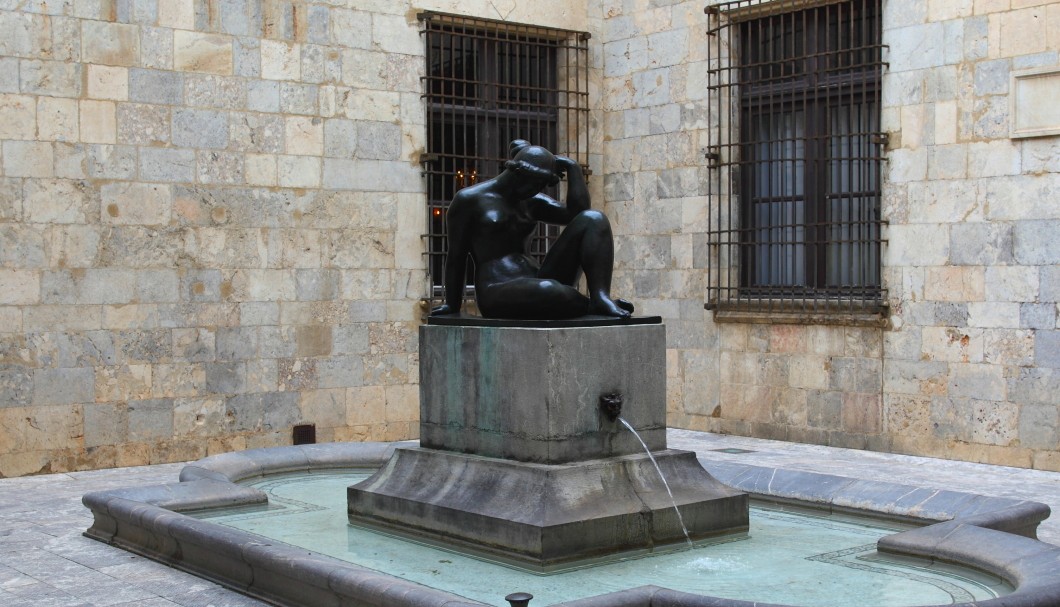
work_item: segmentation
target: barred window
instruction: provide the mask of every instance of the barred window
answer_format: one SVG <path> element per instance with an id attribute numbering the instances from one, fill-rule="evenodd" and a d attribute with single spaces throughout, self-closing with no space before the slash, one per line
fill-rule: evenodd
<path id="1" fill-rule="evenodd" d="M 427 293 L 430 300 L 442 297 L 446 243 L 445 212 L 458 189 L 498 175 L 509 158 L 509 142 L 521 138 L 578 161 L 588 173 L 588 33 L 578 32 L 430 12 L 419 14 L 426 48 L 426 74 L 423 85 L 426 103 L 427 145 L 423 160 L 427 194 L 427 233 L 423 236 L 427 261 Z M 557 226 L 542 225 L 529 244 L 531 253 L 541 258 L 560 230 Z M 563 188 L 556 187 L 546 193 L 558 199 Z M 473 283 L 470 268 L 467 283 Z"/>
<path id="2" fill-rule="evenodd" d="M 708 159 L 714 169 L 710 206 L 710 283 L 707 307 L 720 311 L 747 311 L 829 313 L 836 312 L 881 313 L 886 302 L 881 276 L 880 178 L 884 136 L 880 129 L 880 82 L 883 67 L 879 0 L 814 1 L 810 0 L 737 0 L 710 6 L 710 105 L 719 118 Z"/>

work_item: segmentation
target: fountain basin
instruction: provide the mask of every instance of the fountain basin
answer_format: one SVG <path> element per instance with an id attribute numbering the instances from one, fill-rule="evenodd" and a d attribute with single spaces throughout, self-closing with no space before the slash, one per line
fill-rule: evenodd
<path id="1" fill-rule="evenodd" d="M 178 484 L 87 494 L 84 499 L 95 519 L 86 535 L 192 572 L 248 594 L 283 605 L 321 605 L 454 606 L 482 605 L 453 594 L 432 589 L 305 550 L 274 543 L 257 536 L 188 517 L 179 512 L 223 505 L 263 503 L 265 495 L 235 482 L 274 473 L 382 466 L 396 448 L 405 444 L 331 444 L 256 450 L 210 457 L 185 467 Z M 1048 516 L 1048 507 L 1038 503 L 947 491 L 934 491 L 900 485 L 755 466 L 700 461 L 714 477 L 760 499 L 845 512 L 872 513 L 929 526 L 881 538 L 878 551 L 968 565 L 1003 578 L 1016 588 L 1004 598 L 975 603 L 982 606 L 1024 607 L 1060 604 L 1060 548 L 1031 539 L 1039 522 Z M 751 602 L 696 595 L 652 586 L 641 587 L 564 603 L 567 607 L 620 606 L 701 606 L 751 607 Z M 497 589 L 500 596 L 516 589 Z"/>

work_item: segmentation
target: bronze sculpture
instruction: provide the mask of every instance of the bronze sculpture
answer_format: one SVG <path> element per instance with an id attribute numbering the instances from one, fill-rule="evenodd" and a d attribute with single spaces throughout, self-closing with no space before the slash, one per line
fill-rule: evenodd
<path id="1" fill-rule="evenodd" d="M 475 263 L 476 302 L 484 317 L 512 319 L 563 319 L 592 315 L 626 318 L 633 312 L 632 304 L 622 299 L 612 299 L 610 292 L 614 253 L 613 237 L 609 221 L 603 213 L 590 208 L 590 198 L 581 167 L 574 161 L 523 140 L 511 142 L 512 159 L 505 163 L 505 170 L 495 178 L 461 189 L 454 197 L 447 214 L 449 248 L 445 268 L 445 303 L 432 309 L 431 315 L 459 315 L 464 293 L 467 256 L 471 255 Z M 566 226 L 539 266 L 526 252 L 526 245 L 539 221 Z M 568 179 L 566 206 L 542 192 L 546 187 L 556 184 L 565 173 Z M 582 294 L 576 287 L 580 271 L 585 273 L 588 295 Z"/>

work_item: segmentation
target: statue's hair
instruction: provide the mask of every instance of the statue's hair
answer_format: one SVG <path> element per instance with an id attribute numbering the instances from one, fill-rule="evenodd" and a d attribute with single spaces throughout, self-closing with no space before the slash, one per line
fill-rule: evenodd
<path id="1" fill-rule="evenodd" d="M 509 149 L 509 155 L 512 159 L 520 152 L 525 149 L 531 146 L 531 143 L 529 141 L 522 139 L 515 139 L 510 142 Z"/>
<path id="2" fill-rule="evenodd" d="M 519 173 L 549 179 L 549 185 L 555 185 L 561 180 L 552 168 L 541 166 L 531 161 L 543 154 L 552 159 L 552 154 L 544 148 L 532 145 L 528 140 L 516 139 L 509 144 L 509 151 L 512 159 L 506 162 L 504 168 Z"/>

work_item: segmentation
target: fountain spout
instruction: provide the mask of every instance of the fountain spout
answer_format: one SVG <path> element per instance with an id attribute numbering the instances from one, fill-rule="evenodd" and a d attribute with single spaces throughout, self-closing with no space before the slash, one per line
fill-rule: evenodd
<path id="1" fill-rule="evenodd" d="M 599 407 L 602 413 L 612 422 L 616 421 L 621 413 L 623 402 L 623 398 L 622 394 L 615 392 L 599 395 Z"/>

